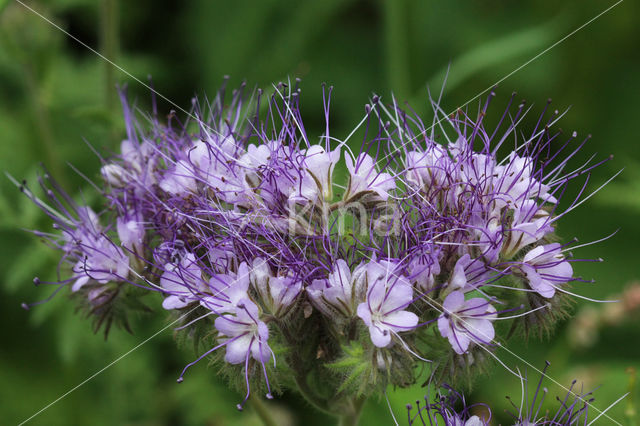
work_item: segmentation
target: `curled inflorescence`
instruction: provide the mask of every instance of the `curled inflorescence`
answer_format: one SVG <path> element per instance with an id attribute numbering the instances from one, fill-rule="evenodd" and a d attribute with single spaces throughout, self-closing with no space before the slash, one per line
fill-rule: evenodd
<path id="1" fill-rule="evenodd" d="M 491 95 L 474 116 L 462 109 L 448 115 L 433 101 L 434 121 L 429 127 L 420 118 L 374 96 L 366 106 L 363 119 L 349 135 L 338 139 L 329 130 L 331 88 L 323 91 L 326 127 L 319 137 L 306 132 L 301 111 L 299 87 L 281 83 L 270 97 L 258 91 L 249 99 L 242 88 L 228 96 L 222 89 L 213 101 L 203 105 L 194 100 L 192 111 L 182 121 L 173 113 L 165 120 L 135 112 L 121 92 L 127 133 L 119 154 L 103 162 L 104 206 L 99 212 L 77 204 L 46 173 L 41 180 L 47 201 L 39 199 L 24 185 L 23 190 L 54 220 L 56 233 L 37 232 L 62 252 L 71 275 L 59 277 L 57 290 L 67 286 L 100 327 L 115 322 L 128 327 L 127 311 L 147 308 L 140 299 L 153 291 L 163 298 L 162 307 L 177 314 L 185 335 L 208 347 L 194 363 L 209 357 L 247 394 L 256 386 L 272 397 L 272 387 L 298 389 L 314 404 L 329 411 L 340 411 L 345 397 L 367 396 L 389 385 L 406 386 L 416 382 L 423 372 L 418 366 L 430 365 L 432 379 L 452 381 L 491 356 L 501 339 L 518 327 L 527 332 L 542 332 L 563 313 L 570 282 L 575 281 L 568 244 L 553 235 L 557 220 L 581 204 L 591 169 L 599 164 L 587 163 L 569 171 L 567 165 L 583 145 L 574 134 L 565 139 L 553 126 L 562 114 L 545 109 L 526 133 L 522 124 L 528 108 L 511 100 L 503 115 L 485 126 Z M 571 181 L 584 180 L 562 209 L 558 203 Z"/>
<path id="2" fill-rule="evenodd" d="M 515 403 L 507 395 L 507 399 L 511 404 L 511 409 L 505 411 L 514 426 L 584 426 L 592 424 L 602 413 L 594 419 L 590 418 L 589 406 L 594 400 L 591 392 L 577 391 L 574 380 L 569 388 L 565 388 L 566 392 L 564 398 L 556 397 L 557 408 L 550 410 L 544 410 L 543 404 L 548 393 L 548 388 L 542 386 L 549 364 L 548 361 L 537 383 L 534 393 L 530 395 L 529 383 L 527 375 L 521 376 L 522 395 L 519 403 Z M 483 403 L 467 404 L 464 395 L 444 383 L 434 401 L 430 401 L 429 397 L 425 396 L 424 401 L 416 400 L 415 405 L 407 404 L 407 421 L 409 426 L 490 426 L 492 422 L 492 412 L 489 406 Z"/>

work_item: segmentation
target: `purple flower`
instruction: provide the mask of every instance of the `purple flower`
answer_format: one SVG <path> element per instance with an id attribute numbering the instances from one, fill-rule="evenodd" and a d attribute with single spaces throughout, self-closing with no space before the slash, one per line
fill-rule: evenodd
<path id="1" fill-rule="evenodd" d="M 364 300 L 366 292 L 366 278 L 365 280 L 366 266 L 363 264 L 357 266 L 352 274 L 348 264 L 342 259 L 338 259 L 335 263 L 333 270 L 326 279 L 316 279 L 305 289 L 314 306 L 325 315 L 330 318 L 335 317 L 336 313 L 345 318 L 350 318 L 355 315 L 358 304 Z"/>
<path id="2" fill-rule="evenodd" d="M 352 198 L 363 192 L 371 192 L 376 194 L 379 199 L 386 201 L 389 196 L 389 192 L 396 188 L 395 180 L 391 174 L 378 171 L 374 159 L 369 155 L 362 152 L 354 161 L 349 155 L 345 155 L 346 166 L 350 175 L 349 182 L 345 196 L 345 199 Z"/>
<path id="3" fill-rule="evenodd" d="M 463 292 L 459 291 L 454 291 L 447 296 L 443 303 L 443 312 L 438 319 L 437 324 L 441 335 L 448 339 L 455 352 L 459 354 L 465 353 L 472 342 L 478 344 L 488 344 L 493 340 L 495 333 L 492 322 L 497 316 L 495 308 L 489 304 L 489 302 L 482 298 L 474 298 L 466 300 Z"/>
<path id="4" fill-rule="evenodd" d="M 271 355 L 271 350 L 267 342 L 269 335 L 269 330 L 266 324 L 259 319 L 259 313 L 258 308 L 250 299 L 243 299 L 239 301 L 235 314 L 226 314 L 215 319 L 215 328 L 219 331 L 222 341 L 226 343 L 226 351 L 225 360 L 232 364 L 239 364 L 247 361 L 250 356 L 259 362 L 264 363 L 268 361 Z"/>
<path id="5" fill-rule="evenodd" d="M 116 221 L 118 236 L 123 247 L 124 247 L 131 251 L 138 253 L 142 253 L 142 245 L 145 234 L 144 226 L 139 219 L 134 216 L 132 217 L 118 217 Z"/>
<path id="6" fill-rule="evenodd" d="M 440 260 L 441 252 L 438 250 L 431 254 L 425 254 L 414 258 L 410 261 L 408 269 L 411 271 L 410 277 L 410 281 L 414 282 L 417 289 L 423 293 L 428 293 L 435 289 L 436 283 L 436 276 L 441 273 Z"/>
<path id="7" fill-rule="evenodd" d="M 195 192 L 197 187 L 197 177 L 192 165 L 185 160 L 178 160 L 172 168 L 167 171 L 159 183 L 160 188 L 166 192 L 173 195 L 186 195 L 191 192 Z"/>
<path id="8" fill-rule="evenodd" d="M 302 198 L 314 202 L 317 200 L 330 200 L 333 196 L 332 187 L 333 189 L 333 170 L 341 155 L 340 148 L 327 152 L 321 145 L 312 145 L 307 149 L 300 152 L 304 157 L 300 166 L 303 171 L 301 179 L 295 183 L 290 199 Z"/>
<path id="9" fill-rule="evenodd" d="M 463 394 L 455 390 L 446 384 L 442 384 L 435 401 L 431 403 L 426 395 L 424 398 L 425 403 L 421 408 L 420 401 L 416 401 L 416 414 L 412 414 L 413 406 L 407 403 L 408 422 L 409 426 L 416 425 L 420 422 L 423 426 L 427 426 L 427 421 L 430 426 L 439 426 L 442 419 L 444 426 L 487 426 L 491 424 L 491 409 L 485 404 L 479 403 L 468 405 Z M 482 412 L 482 417 L 473 413 L 478 411 Z"/>
<path id="10" fill-rule="evenodd" d="M 98 217 L 90 207 L 78 207 L 76 211 L 78 215 L 78 220 L 70 226 L 63 228 L 63 249 L 70 257 L 78 259 L 71 270 L 77 275 L 71 291 L 77 291 L 89 282 L 94 282 L 105 284 L 111 281 L 121 281 L 126 279 L 129 274 L 129 257 L 112 241 L 105 235 L 104 230 L 100 225 Z"/>
<path id="11" fill-rule="evenodd" d="M 407 182 L 413 186 L 428 191 L 432 188 L 438 188 L 445 183 L 447 176 L 448 169 L 450 169 L 451 161 L 446 150 L 437 144 L 430 144 L 426 152 L 414 151 L 407 152 L 405 161 Z"/>
<path id="12" fill-rule="evenodd" d="M 468 287 L 468 283 L 466 275 L 465 268 L 469 266 L 471 262 L 471 258 L 469 254 L 464 254 L 456 263 L 453 270 L 450 280 L 449 280 L 447 288 L 453 291 L 458 290 L 464 291 Z"/>
<path id="13" fill-rule="evenodd" d="M 358 315 L 369 329 L 371 340 L 377 347 L 388 347 L 392 341 L 392 336 L 400 332 L 413 330 L 417 325 L 419 320 L 417 315 L 403 309 L 410 305 L 413 300 L 413 288 L 406 278 L 394 275 L 388 268 L 380 274 L 382 265 L 373 261 L 367 267 L 367 276 L 369 285 L 366 297 L 366 301 L 358 305 L 357 310 Z"/>
<path id="14" fill-rule="evenodd" d="M 181 309 L 194 302 L 199 301 L 199 293 L 206 289 L 201 270 L 197 263 L 195 255 L 191 253 L 185 253 L 178 263 L 169 263 L 164 266 L 164 272 L 160 279 L 160 285 L 164 293 L 168 295 L 164 300 L 162 304 L 163 308 L 168 310 L 177 309 Z"/>
<path id="15" fill-rule="evenodd" d="M 543 202 L 556 203 L 557 199 L 550 194 L 550 187 L 538 181 L 534 176 L 534 160 L 529 157 L 522 157 L 513 151 L 509 157 L 509 161 L 507 165 L 503 166 L 497 166 L 498 181 L 496 182 L 494 191 L 502 196 L 498 198 L 503 200 L 505 205 L 512 204 L 516 204 L 527 199 L 539 199 Z"/>
<path id="16" fill-rule="evenodd" d="M 80 274 L 72 286 L 72 291 L 76 291 L 92 280 L 101 284 L 105 284 L 111 281 L 122 281 L 126 279 L 129 273 L 129 259 L 116 244 L 103 236 L 99 236 L 94 239 L 86 239 L 79 243 L 81 252 L 85 256 L 77 262 L 72 269 L 74 273 Z"/>
<path id="17" fill-rule="evenodd" d="M 154 171 L 156 164 L 156 149 L 151 142 L 145 141 L 140 144 L 128 139 L 121 141 L 121 148 L 120 163 L 115 162 L 106 164 L 101 168 L 101 173 L 107 184 L 115 188 L 124 188 L 133 186 L 137 195 L 142 193 L 141 189 L 157 183 L 157 180 Z"/>
<path id="18" fill-rule="evenodd" d="M 243 262 L 244 263 L 240 264 L 236 273 L 230 272 L 226 274 L 215 274 L 209 279 L 207 293 L 200 296 L 200 304 L 213 312 L 217 314 L 237 312 L 237 307 L 241 300 L 248 298 L 248 291 L 250 280 L 250 273 L 247 264 Z"/>
<path id="19" fill-rule="evenodd" d="M 278 85 L 268 100 L 259 89 L 249 104 L 241 88 L 225 99 L 224 90 L 204 106 L 194 99 L 191 117 L 184 121 L 172 113 L 166 122 L 155 113 L 139 121 L 122 95 L 127 134 L 118 154 L 102 164 L 105 207 L 99 214 L 78 205 L 47 176 L 42 184 L 48 201 L 41 201 L 23 185 L 17 184 L 55 223 L 56 232 L 35 232 L 60 251 L 69 278 L 58 277 L 58 290 L 68 284 L 82 295 L 82 304 L 103 319 L 136 305 L 136 299 L 115 305 L 116 296 L 138 298 L 143 289 L 155 291 L 165 310 L 180 309 L 185 321 L 181 329 L 218 331 L 219 343 L 187 368 L 223 346 L 230 377 L 243 367 L 247 396 L 251 385 L 269 385 L 267 370 L 272 346 L 285 357 L 285 366 L 273 372 L 284 385 L 323 389 L 313 398 L 321 407 L 347 407 L 333 397 L 367 396 L 386 385 L 405 386 L 419 379 L 403 349 L 424 362 L 446 353 L 464 354 L 475 345 L 489 345 L 494 338 L 495 302 L 505 306 L 505 312 L 522 308 L 528 302 L 531 310 L 502 320 L 526 321 L 542 328 L 562 313 L 557 303 L 544 304 L 513 283 L 523 282 L 545 298 L 555 297 L 557 286 L 572 280 L 573 271 L 560 244 L 552 244 L 555 222 L 560 216 L 558 199 L 570 181 L 590 171 L 594 164 L 569 172 L 563 170 L 577 149 L 566 154 L 548 130 L 556 118 L 542 116 L 529 135 L 521 130 L 523 108 L 505 112 L 494 130 L 484 125 L 488 101 L 474 118 L 467 109 L 447 115 L 435 104 L 434 126 L 427 127 L 419 117 L 374 97 L 359 125 L 365 128 L 360 150 L 352 153 L 345 145 L 357 130 L 342 142 L 330 133 L 329 100 L 324 92 L 325 127 L 321 135 L 307 133 L 301 114 L 299 86 L 290 83 Z M 474 426 L 487 421 L 441 401 L 435 410 L 447 425 Z M 434 365 L 434 377 L 452 378 L 463 357 L 448 370 Z M 337 182 L 333 171 L 346 168 L 348 181 Z M 334 187 L 344 189 L 343 197 L 334 200 Z M 518 134 L 518 142 L 511 150 L 506 143 Z M 436 326 L 444 339 L 430 339 Z M 579 204 L 581 190 L 569 211 Z M 444 121 L 447 129 L 434 131 Z"/>
<path id="20" fill-rule="evenodd" d="M 603 415 L 608 417 L 604 411 L 590 422 L 589 407 L 595 400 L 592 396 L 592 392 L 575 391 L 576 380 L 573 381 L 564 397 L 555 398 L 559 404 L 558 408 L 549 410 L 545 401 L 548 391 L 542 384 L 550 364 L 547 362 L 538 382 L 533 395 L 530 395 L 530 385 L 527 374 L 521 377 L 522 396 L 519 403 L 507 396 L 512 408 L 504 411 L 513 418 L 508 424 L 519 426 L 547 425 L 552 426 L 570 426 L 591 424 L 598 418 Z M 430 402 L 429 396 L 425 396 L 423 406 L 420 400 L 416 401 L 415 414 L 414 407 L 407 403 L 408 425 L 439 426 L 442 419 L 444 426 L 485 426 L 491 424 L 492 411 L 489 406 L 483 403 L 468 405 L 463 394 L 453 389 L 448 384 L 443 384 L 434 402 Z"/>
<path id="21" fill-rule="evenodd" d="M 542 209 L 536 201 L 529 199 L 517 205 L 513 205 L 514 209 L 513 220 L 507 234 L 502 246 L 502 252 L 506 259 L 512 258 L 515 254 L 528 245 L 538 242 L 547 235 L 553 232 L 553 227 L 551 226 L 549 214 L 546 210 Z"/>
<path id="22" fill-rule="evenodd" d="M 518 266 L 527 279 L 528 284 L 531 288 L 545 298 L 550 298 L 554 296 L 557 286 L 572 280 L 573 270 L 570 264 L 565 258 L 561 251 L 561 245 L 557 243 L 535 247 L 526 253 L 520 265 Z"/>
<path id="23" fill-rule="evenodd" d="M 302 282 L 291 276 L 274 276 L 271 272 L 270 268 L 267 262 L 263 258 L 258 258 L 254 260 L 250 276 L 252 285 L 259 295 L 261 300 L 267 311 L 277 317 L 283 317 L 290 311 L 302 289 Z"/>

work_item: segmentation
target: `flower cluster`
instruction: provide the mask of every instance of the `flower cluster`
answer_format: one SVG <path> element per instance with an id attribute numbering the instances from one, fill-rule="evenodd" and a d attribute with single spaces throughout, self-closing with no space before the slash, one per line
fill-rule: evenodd
<path id="1" fill-rule="evenodd" d="M 591 392 L 582 392 L 575 389 L 576 381 L 573 381 L 563 398 L 557 397 L 558 406 L 555 410 L 544 409 L 543 404 L 548 393 L 548 389 L 542 386 L 549 365 L 548 361 L 538 382 L 533 395 L 529 395 L 529 381 L 525 374 L 521 379 L 522 393 L 519 404 L 515 404 L 510 397 L 506 396 L 512 406 L 510 410 L 505 410 L 507 417 L 514 426 L 544 425 L 551 426 L 566 426 L 591 424 L 598 418 L 605 414 L 608 408 L 603 411 L 597 410 L 600 414 L 592 420 L 589 409 L 594 400 Z M 406 404 L 408 426 L 439 426 L 488 426 L 492 424 L 492 412 L 489 406 L 483 403 L 467 404 L 464 395 L 444 383 L 433 403 L 426 395 L 423 403 L 417 399 L 415 409 L 412 404 Z"/>
<path id="2" fill-rule="evenodd" d="M 560 314 L 562 295 L 570 294 L 568 283 L 575 281 L 567 244 L 555 242 L 554 227 L 557 220 L 580 203 L 583 191 L 561 212 L 558 203 L 569 182 L 588 173 L 597 163 L 566 171 L 568 163 L 582 145 L 573 148 L 575 134 L 561 144 L 559 132 L 551 131 L 560 114 L 544 112 L 527 135 L 521 129 L 525 113 L 524 105 L 508 109 L 490 130 L 484 123 L 490 98 L 474 118 L 461 110 L 448 116 L 434 103 L 434 124 L 428 128 L 419 118 L 373 96 L 359 125 L 343 140 L 329 134 L 331 88 L 325 91 L 325 132 L 315 137 L 305 130 L 300 105 L 300 88 L 281 84 L 269 98 L 258 91 L 248 102 L 241 89 L 226 97 L 223 89 L 213 101 L 203 106 L 194 100 L 192 113 L 182 122 L 172 113 L 164 123 L 155 114 L 141 119 L 121 92 L 127 132 L 119 153 L 103 163 L 105 209 L 97 213 L 63 193 L 48 175 L 42 181 L 49 202 L 39 200 L 26 186 L 22 189 L 54 219 L 58 233 L 39 233 L 63 253 L 63 262 L 70 264 L 71 277 L 58 280 L 59 289 L 67 286 L 86 303 L 107 307 L 154 292 L 162 298 L 162 309 L 176 313 L 187 333 L 198 329 L 210 348 L 198 360 L 210 356 L 230 378 L 243 377 L 238 386 L 247 392 L 256 385 L 271 398 L 273 385 L 297 388 L 316 405 L 333 412 L 345 398 L 367 396 L 390 385 L 406 386 L 417 381 L 417 363 L 437 361 L 441 379 L 450 379 L 458 365 L 473 366 L 492 352 L 498 340 L 498 319 L 539 331 Z M 347 174 L 344 183 L 334 178 L 341 173 Z M 117 316 L 123 309 L 108 311 Z"/>

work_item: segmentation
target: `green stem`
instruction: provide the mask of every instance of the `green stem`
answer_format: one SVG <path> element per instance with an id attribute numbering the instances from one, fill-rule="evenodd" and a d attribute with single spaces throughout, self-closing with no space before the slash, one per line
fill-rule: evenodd
<path id="1" fill-rule="evenodd" d="M 338 424 L 340 426 L 357 426 L 359 421 L 360 415 L 365 402 L 366 402 L 366 398 L 355 398 L 352 402 L 350 411 L 340 416 Z"/>
<path id="2" fill-rule="evenodd" d="M 408 0 L 382 0 L 383 9 L 385 34 L 387 66 L 388 77 L 391 88 L 401 100 L 407 100 L 409 95 L 411 86 L 410 81 L 408 24 L 408 11 L 407 10 Z"/>
<path id="3" fill-rule="evenodd" d="M 635 402 L 637 378 L 636 371 L 634 367 L 630 367 L 626 370 L 629 375 L 628 389 L 629 393 L 627 400 L 627 404 L 625 410 L 625 415 L 627 418 L 627 424 L 630 426 L 634 426 L 637 424 L 636 419 L 636 409 L 634 404 Z"/>
<path id="4" fill-rule="evenodd" d="M 335 413 L 331 412 L 326 401 L 324 399 L 320 398 L 314 394 L 308 386 L 304 377 L 299 377 L 296 373 L 295 380 L 296 384 L 300 393 L 305 399 L 308 402 L 315 408 L 323 412 L 331 415 L 335 415 Z"/>
<path id="5" fill-rule="evenodd" d="M 10 32 L 6 32 L 0 29 L 0 33 L 4 45 L 22 69 L 28 97 L 32 107 L 35 124 L 41 144 L 45 158 L 45 163 L 53 175 L 63 187 L 68 187 L 61 160 L 56 146 L 54 132 L 50 120 L 49 112 L 43 101 L 42 91 L 30 57 L 23 52 L 27 49 L 16 44 Z"/>
<path id="6" fill-rule="evenodd" d="M 47 163 L 56 179 L 64 186 L 67 184 L 63 169 L 61 160 L 56 147 L 54 135 L 50 122 L 48 110 L 43 106 L 40 88 L 30 64 L 23 64 L 24 77 L 28 90 L 34 113 L 36 124 L 42 145 L 47 159 Z"/>
<path id="7" fill-rule="evenodd" d="M 258 397 L 252 395 L 249 399 L 250 406 L 251 406 L 261 420 L 264 426 L 276 426 L 278 425 L 271 415 L 271 414 L 265 403 Z"/>
<path id="8" fill-rule="evenodd" d="M 109 119 L 113 120 L 117 113 L 116 93 L 115 88 L 116 84 L 114 63 L 116 62 L 118 54 L 118 5 L 117 0 L 101 0 L 101 54 L 109 60 L 104 62 L 104 89 L 105 105 L 109 115 Z M 115 128 L 110 122 L 110 139 L 114 142 L 117 135 Z"/>

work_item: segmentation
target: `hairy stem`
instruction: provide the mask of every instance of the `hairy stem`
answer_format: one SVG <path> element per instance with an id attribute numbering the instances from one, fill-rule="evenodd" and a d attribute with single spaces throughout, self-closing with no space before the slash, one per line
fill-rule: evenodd
<path id="1" fill-rule="evenodd" d="M 118 5 L 117 0 L 102 0 L 101 5 L 101 53 L 109 60 L 104 62 L 104 87 L 105 105 L 109 115 L 110 120 L 114 118 L 117 113 L 115 109 L 117 105 L 115 88 L 116 84 L 115 75 L 115 69 L 112 63 L 115 63 L 118 55 Z M 115 126 L 111 125 L 109 133 L 111 141 L 115 141 L 117 134 L 115 130 Z"/>
<path id="2" fill-rule="evenodd" d="M 383 6 L 384 28 L 386 43 L 387 72 L 390 85 L 392 89 L 400 99 L 407 99 L 411 87 L 410 80 L 408 38 L 408 0 L 381 1 Z"/>
<path id="3" fill-rule="evenodd" d="M 250 406 L 251 406 L 261 420 L 264 426 L 277 426 L 278 424 L 272 416 L 269 410 L 262 399 L 256 396 L 251 395 L 249 399 Z"/>
<path id="4" fill-rule="evenodd" d="M 3 44 L 10 54 L 19 64 L 22 69 L 28 97 L 33 113 L 35 125 L 43 151 L 45 157 L 45 161 L 51 172 L 63 186 L 67 186 L 67 181 L 64 172 L 63 164 L 56 146 L 54 131 L 51 124 L 49 111 L 43 100 L 41 85 L 35 72 L 31 57 L 25 54 L 25 48 L 16 43 L 10 32 L 0 31 L 2 38 Z"/>
<path id="5" fill-rule="evenodd" d="M 315 408 L 319 410 L 328 414 L 335 415 L 335 413 L 331 412 L 328 406 L 327 401 L 319 397 L 311 390 L 306 382 L 306 377 L 301 377 L 296 373 L 295 380 L 299 392 L 305 399 L 308 402 Z"/>
<path id="6" fill-rule="evenodd" d="M 359 421 L 360 415 L 365 402 L 367 398 L 361 397 L 359 398 L 354 398 L 351 402 L 350 406 L 350 410 L 339 417 L 338 426 L 357 426 Z"/>

